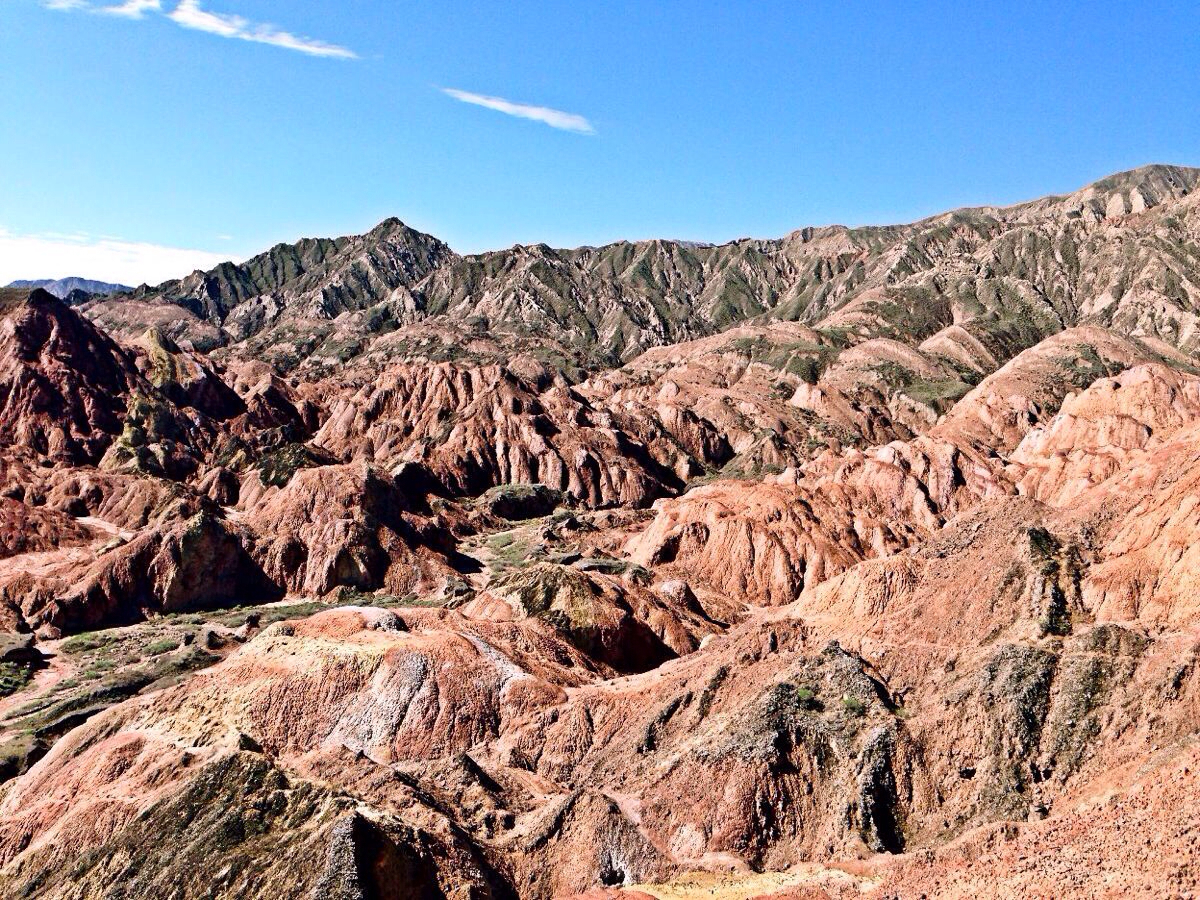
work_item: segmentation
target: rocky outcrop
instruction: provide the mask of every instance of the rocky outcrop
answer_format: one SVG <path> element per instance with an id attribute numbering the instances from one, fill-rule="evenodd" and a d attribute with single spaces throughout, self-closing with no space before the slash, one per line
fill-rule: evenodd
<path id="1" fill-rule="evenodd" d="M 143 383 L 130 356 L 100 330 L 45 291 L 36 290 L 23 299 L 13 298 L 0 321 L 0 370 L 4 372 L 0 387 L 0 446 L 25 448 L 62 464 L 95 463 L 122 429 L 128 399 Z"/>
<path id="2" fill-rule="evenodd" d="M 696 650 L 703 638 L 721 631 L 687 590 L 655 592 L 628 579 L 581 571 L 571 566 L 543 563 L 492 581 L 486 593 L 462 607 L 464 613 L 475 618 L 504 620 L 539 619 L 591 658 L 624 673 L 645 671 L 655 668 L 667 660 Z"/>
<path id="3" fill-rule="evenodd" d="M 1188 358 L 1159 343 L 1134 339 L 1106 329 L 1089 327 L 1071 329 L 1055 335 L 1019 355 L 990 375 L 960 401 L 930 433 L 934 436 L 943 437 L 960 445 L 992 449 L 1006 454 L 1012 451 L 1035 426 L 1044 425 L 1056 414 L 1067 395 L 1085 389 L 1098 379 L 1115 375 L 1126 368 L 1145 363 L 1169 363 L 1188 365 Z"/>
<path id="4" fill-rule="evenodd" d="M 242 488 L 243 502 L 253 501 L 252 508 L 240 519 L 250 534 L 248 552 L 272 583 L 287 591 L 320 595 L 342 586 L 366 590 L 384 589 L 400 595 L 452 573 L 448 558 L 454 555 L 454 539 L 445 527 L 432 519 L 419 481 L 401 475 L 394 477 L 362 463 L 301 469 L 282 488 L 256 493 Z"/>
<path id="5" fill-rule="evenodd" d="M 682 497 L 656 503 L 656 516 L 644 531 L 630 539 L 625 548 L 642 565 L 667 568 L 722 594 L 758 603 L 789 603 L 808 585 L 816 584 L 868 558 L 891 555 L 929 536 L 946 518 L 996 489 L 989 467 L 971 461 L 952 446 L 920 441 L 817 459 L 807 477 L 788 476 L 757 482 L 722 481 L 694 489 Z"/>
<path id="6" fill-rule="evenodd" d="M 272 600 L 282 594 L 262 579 L 234 533 L 213 513 L 204 509 L 190 519 L 145 530 L 125 543 L 124 538 L 104 547 L 96 557 L 87 551 L 54 556 L 40 563 L 11 561 L 0 579 L 0 602 L 7 629 L 34 630 L 47 635 L 88 629 L 111 623 L 134 621 L 149 612 L 175 612 L 226 604 L 248 595 Z"/>
<path id="7" fill-rule="evenodd" d="M 640 505 L 682 485 L 674 473 L 657 463 L 641 443 L 615 427 L 606 411 L 598 410 L 545 368 L 522 377 L 502 367 L 465 368 L 450 364 L 392 366 L 381 378 L 364 385 L 331 407 L 329 418 L 313 440 L 316 445 L 343 459 L 364 459 L 392 467 L 404 461 L 421 462 L 451 495 L 474 495 L 501 484 L 543 484 L 578 502 L 593 506 L 623 504 Z"/>
<path id="8" fill-rule="evenodd" d="M 153 744 L 125 741 L 123 746 L 109 748 L 108 759 L 127 770 L 116 776 L 111 769 L 97 774 L 96 783 L 140 783 L 150 789 L 124 809 L 114 802 L 105 827 L 88 835 L 88 851 L 67 858 L 57 854 L 53 845 L 31 852 L 0 874 L 0 884 L 6 893 L 79 891 L 101 893 L 117 880 L 131 896 L 207 897 L 215 891 L 251 898 L 388 898 L 417 895 L 440 896 L 469 886 L 475 895 L 488 898 L 494 874 L 453 836 L 440 836 L 412 827 L 387 814 L 365 817 L 350 798 L 325 786 L 287 775 L 257 752 L 176 756 L 171 767 L 146 770 Z"/>
<path id="9" fill-rule="evenodd" d="M 1128 369 L 1113 378 L 1100 378 L 1084 391 L 1067 395 L 1054 418 L 1026 435 L 1010 457 L 1016 471 L 1022 472 L 1018 486 L 1021 492 L 1061 507 L 1091 488 L 1131 465 L 1186 426 L 1200 419 L 1200 378 L 1160 365 L 1145 365 Z"/>
<path id="10" fill-rule="evenodd" d="M 183 351 L 158 328 L 150 328 L 134 345 L 146 355 L 138 360 L 146 377 L 166 398 L 179 407 L 195 409 L 208 417 L 220 420 L 230 419 L 246 411 L 246 403 L 196 354 Z"/>
<path id="11" fill-rule="evenodd" d="M 106 469 L 146 473 L 182 480 L 198 470 L 200 459 L 216 446 L 218 428 L 213 418 L 229 418 L 245 412 L 242 402 L 218 377 L 194 358 L 153 336 L 147 338 L 143 374 L 136 354 L 119 346 L 87 319 L 41 290 L 23 298 L 11 297 L 0 323 L 0 359 L 4 360 L 5 381 L 0 384 L 0 447 L 53 464 L 72 466 L 98 464 Z"/>
<path id="12" fill-rule="evenodd" d="M 797 487 L 769 484 L 733 483 L 697 488 L 681 499 L 661 502 L 655 519 L 644 533 L 634 538 L 628 548 L 633 559 L 648 567 L 677 567 L 680 573 L 699 580 L 717 592 L 763 603 L 787 603 L 797 596 L 807 580 L 824 578 L 828 572 L 840 571 L 861 560 L 869 550 L 872 535 L 855 531 L 853 515 L 839 515 L 834 506 L 814 512 L 809 497 Z M 878 533 L 881 540 L 895 539 L 889 528 Z M 827 510 L 831 514 L 828 522 L 821 517 Z"/>
<path id="13" fill-rule="evenodd" d="M 1081 582 L 1082 603 L 1098 620 L 1125 623 L 1134 621 L 1158 628 L 1183 628 L 1196 614 L 1197 538 L 1200 534 L 1200 518 L 1193 497 L 1198 485 L 1196 465 L 1200 452 L 1200 427 L 1192 423 L 1127 470 L 1081 496 L 1079 504 L 1094 517 L 1085 539 L 1093 550 L 1092 562 Z"/>
<path id="14" fill-rule="evenodd" d="M 60 547 L 67 547 L 87 541 L 91 536 L 90 530 L 76 522 L 72 517 L 56 510 L 34 507 L 16 499 L 6 497 L 0 499 L 0 559 L 35 552 L 44 552 Z"/>

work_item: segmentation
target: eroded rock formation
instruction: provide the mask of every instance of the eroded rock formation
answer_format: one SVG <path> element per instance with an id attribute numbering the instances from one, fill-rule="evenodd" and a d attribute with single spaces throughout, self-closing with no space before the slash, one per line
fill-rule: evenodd
<path id="1" fill-rule="evenodd" d="M 43 293 L 2 292 L 0 297 L 0 667 L 0 894 L 60 898 L 100 896 L 316 898 L 616 896 L 777 896 L 781 898 L 1187 895 L 1200 885 L 1194 817 L 1200 699 L 1195 628 L 1200 569 L 1200 371 L 1196 363 L 1197 170 L 1153 166 L 1020 206 L 956 211 L 905 227 L 804 229 L 783 239 L 704 246 L 658 241 L 565 251 L 536 246 L 466 257 L 392 219 L 365 236 L 282 245 L 243 264 L 71 307 Z"/>

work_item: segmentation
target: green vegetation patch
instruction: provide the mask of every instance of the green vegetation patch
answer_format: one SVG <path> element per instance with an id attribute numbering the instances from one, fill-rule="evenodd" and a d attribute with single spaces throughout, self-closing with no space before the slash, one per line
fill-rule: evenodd
<path id="1" fill-rule="evenodd" d="M 958 377 L 926 379 L 918 376 L 912 370 L 892 361 L 884 361 L 872 366 L 872 371 L 891 388 L 922 404 L 932 407 L 939 412 L 943 412 L 972 389 L 972 384 Z"/>
<path id="2" fill-rule="evenodd" d="M 333 460 L 323 454 L 319 454 L 307 446 L 299 443 L 288 444 L 265 456 L 259 462 L 257 468 L 261 479 L 264 484 L 277 487 L 283 487 L 287 485 L 298 470 L 331 464 Z"/>
<path id="3" fill-rule="evenodd" d="M 835 346 L 803 341 L 776 342 L 760 336 L 752 338 L 739 338 L 729 344 L 730 349 L 749 358 L 750 360 L 793 375 L 810 384 L 815 384 L 825 370 L 838 357 L 839 349 Z"/>
<path id="4" fill-rule="evenodd" d="M 544 558 L 545 552 L 544 548 L 533 540 L 533 536 L 521 530 L 514 530 L 490 535 L 485 544 L 494 556 L 488 565 L 494 572 L 501 573 L 519 569 L 523 569 Z"/>
<path id="5" fill-rule="evenodd" d="M 697 708 L 699 717 L 702 719 L 706 717 L 711 709 L 711 705 L 718 691 L 729 675 L 729 668 L 723 665 L 716 669 L 706 685 L 699 699 Z"/>
<path id="6" fill-rule="evenodd" d="M 1 662 L 0 667 L 0 697 L 10 696 L 20 690 L 30 681 L 32 674 L 30 667 L 19 663 L 9 662 Z"/>
<path id="7" fill-rule="evenodd" d="M 1124 369 L 1123 365 L 1103 359 L 1094 347 L 1082 343 L 1075 348 L 1076 356 L 1060 360 L 1060 364 L 1063 368 L 1070 383 L 1076 388 L 1085 389 L 1101 378 L 1117 376 Z"/>
<path id="8" fill-rule="evenodd" d="M 841 699 L 841 705 L 847 714 L 857 717 L 865 715 L 867 707 L 863 701 L 852 695 L 844 695 Z"/>

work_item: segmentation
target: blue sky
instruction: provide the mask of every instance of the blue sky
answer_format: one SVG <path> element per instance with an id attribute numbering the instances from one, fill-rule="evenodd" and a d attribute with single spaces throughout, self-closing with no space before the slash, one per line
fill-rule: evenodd
<path id="1" fill-rule="evenodd" d="M 807 224 L 903 222 L 959 205 L 1017 200 L 1070 189 L 1117 170 L 1151 162 L 1200 164 L 1200 9 L 1195 4 L 1089 3 L 550 3 L 192 0 L 0 0 L 0 279 L 69 275 L 154 281 L 224 257 L 242 259 L 282 239 L 359 232 L 392 214 L 466 252 L 537 241 L 566 245 L 658 236 L 720 241 L 746 235 L 776 236 Z"/>

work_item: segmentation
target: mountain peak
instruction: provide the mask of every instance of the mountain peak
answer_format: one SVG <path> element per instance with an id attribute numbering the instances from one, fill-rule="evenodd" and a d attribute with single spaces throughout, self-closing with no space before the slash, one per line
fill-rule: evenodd
<path id="1" fill-rule="evenodd" d="M 408 227 L 398 216 L 388 216 L 377 224 L 369 233 L 385 232 L 402 229 L 408 229 Z"/>
<path id="2" fill-rule="evenodd" d="M 380 222 L 362 237 L 369 240 L 380 240 L 399 241 L 433 247 L 438 247 L 449 253 L 449 247 L 442 241 L 434 236 L 413 228 L 395 216 L 389 216 Z"/>
<path id="3" fill-rule="evenodd" d="M 1092 192 L 1107 195 L 1138 190 L 1147 200 L 1154 199 L 1156 204 L 1169 199 L 1179 199 L 1194 190 L 1200 182 L 1200 168 L 1162 164 L 1150 164 L 1115 173 L 1098 180 L 1085 187 L 1081 192 Z"/>

